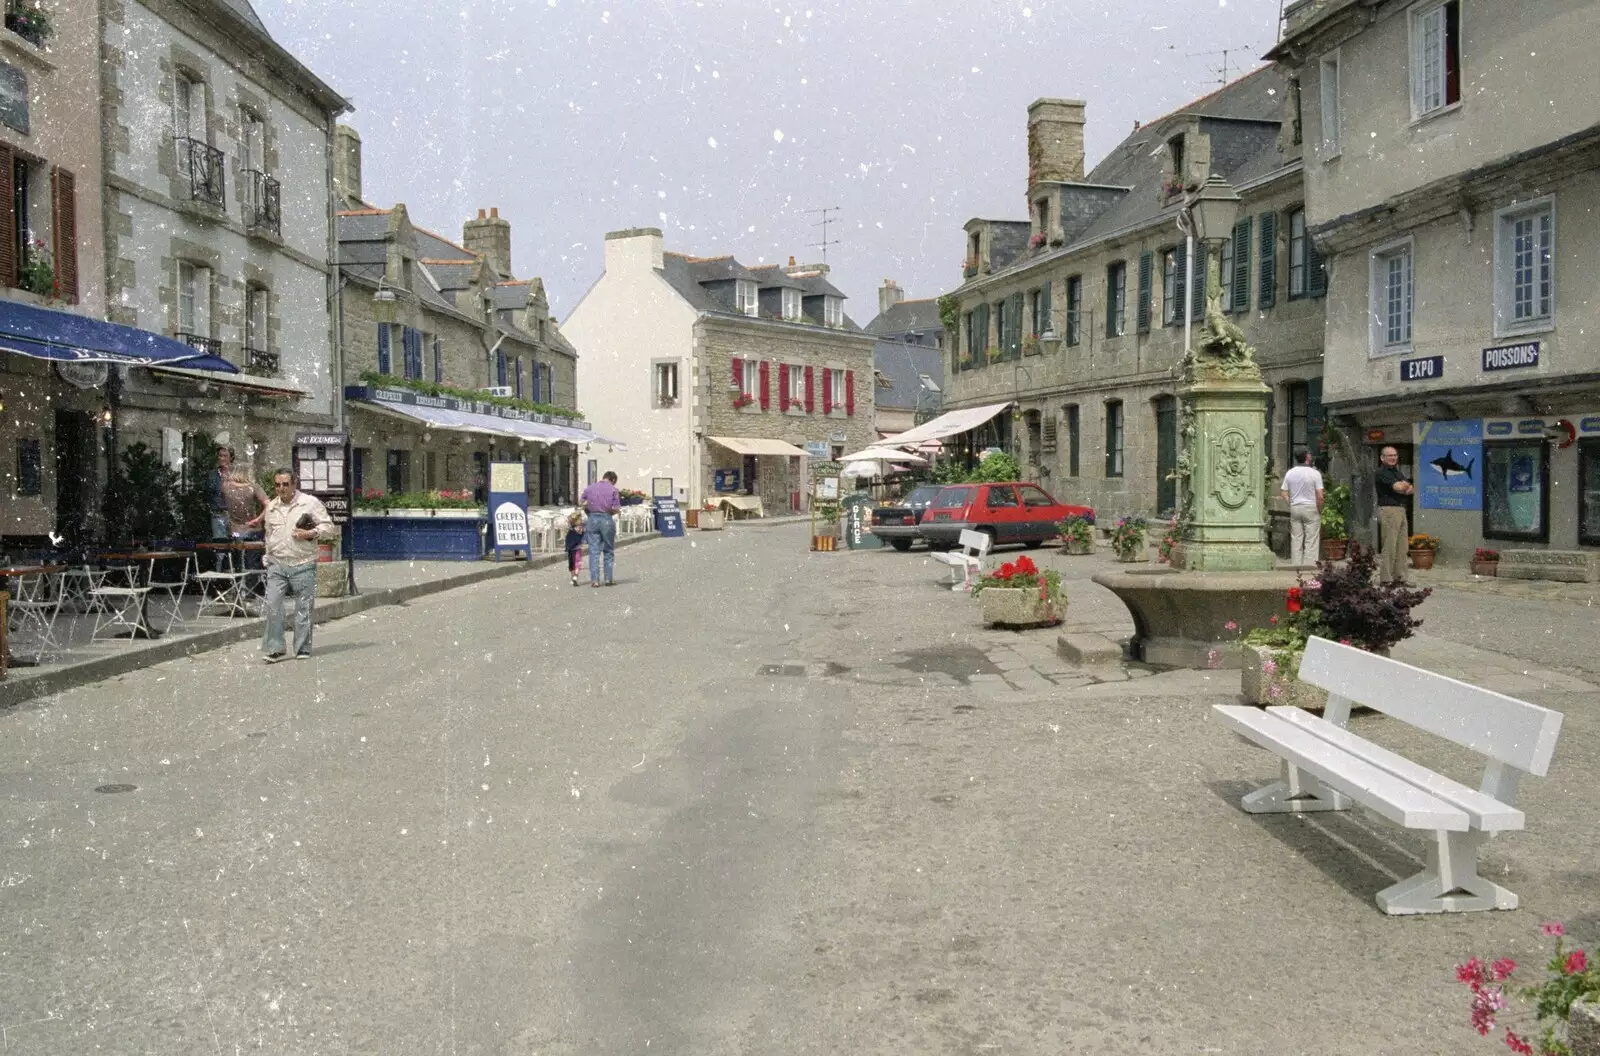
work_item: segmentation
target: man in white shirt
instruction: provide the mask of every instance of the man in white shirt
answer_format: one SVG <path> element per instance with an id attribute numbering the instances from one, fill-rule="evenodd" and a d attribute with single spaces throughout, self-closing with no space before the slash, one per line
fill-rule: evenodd
<path id="1" fill-rule="evenodd" d="M 321 501 L 296 489 L 291 471 L 280 468 L 274 475 L 275 495 L 260 518 L 265 524 L 266 620 L 262 646 L 269 664 L 285 659 L 285 594 L 293 594 L 295 601 L 294 654 L 297 659 L 309 659 L 312 639 L 312 617 L 316 584 L 317 541 L 332 539 L 336 530 Z"/>
<path id="2" fill-rule="evenodd" d="M 1324 483 L 1321 473 L 1315 468 L 1310 450 L 1297 451 L 1297 464 L 1284 475 L 1281 488 L 1281 497 L 1289 504 L 1291 537 L 1289 559 L 1292 564 L 1304 566 L 1316 565 L 1320 556 L 1320 516 L 1324 500 Z"/>

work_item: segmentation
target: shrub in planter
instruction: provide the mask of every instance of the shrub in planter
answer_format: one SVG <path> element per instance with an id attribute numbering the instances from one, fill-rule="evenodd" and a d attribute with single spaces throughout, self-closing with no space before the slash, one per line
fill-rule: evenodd
<path id="1" fill-rule="evenodd" d="M 1118 523 L 1111 534 L 1111 544 L 1117 555 L 1119 560 L 1126 562 L 1142 560 L 1145 543 L 1145 531 L 1143 522 L 1125 516 Z"/>
<path id="2" fill-rule="evenodd" d="M 1067 554 L 1086 555 L 1093 552 L 1092 528 L 1086 519 L 1079 517 L 1071 517 L 1057 525 L 1064 543 L 1063 548 Z"/>
<path id="3" fill-rule="evenodd" d="M 1500 557 L 1498 550 L 1483 548 L 1477 548 L 1470 563 L 1471 571 L 1474 575 L 1487 576 L 1497 576 L 1497 570 Z"/>
<path id="4" fill-rule="evenodd" d="M 984 623 L 997 626 L 1048 626 L 1060 623 L 1066 606 L 1059 573 L 1052 570 L 1042 570 L 1026 555 L 1004 564 L 994 572 L 983 576 L 973 589 L 974 596 L 979 597 Z"/>

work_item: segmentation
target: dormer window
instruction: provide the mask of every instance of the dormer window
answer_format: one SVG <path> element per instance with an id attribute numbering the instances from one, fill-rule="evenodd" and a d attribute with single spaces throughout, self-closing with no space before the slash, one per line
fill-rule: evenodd
<path id="1" fill-rule="evenodd" d="M 1037 233 L 1047 238 L 1050 233 L 1050 203 L 1048 197 L 1039 199 L 1035 204 L 1035 210 L 1037 225 Z"/>
<path id="2" fill-rule="evenodd" d="M 1170 175 L 1181 185 L 1185 180 L 1185 167 L 1184 136 L 1180 134 L 1168 140 L 1167 151 L 1171 161 L 1171 170 Z"/>
<path id="3" fill-rule="evenodd" d="M 797 321 L 802 315 L 802 297 L 800 289 L 783 288 L 781 292 L 782 296 L 782 318 L 787 321 Z"/>
<path id="4" fill-rule="evenodd" d="M 757 287 L 754 282 L 745 280 L 737 280 L 735 286 L 735 307 L 737 311 L 754 317 L 758 311 L 758 302 Z"/>
<path id="5" fill-rule="evenodd" d="M 842 326 L 843 319 L 842 304 L 842 298 L 834 296 L 825 296 L 823 301 L 825 325 L 832 327 Z"/>

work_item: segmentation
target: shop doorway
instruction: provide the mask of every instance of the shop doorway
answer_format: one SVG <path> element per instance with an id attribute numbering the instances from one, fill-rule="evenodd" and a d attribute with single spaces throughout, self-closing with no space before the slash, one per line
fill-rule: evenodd
<path id="1" fill-rule="evenodd" d="M 1397 469 L 1404 477 L 1415 484 L 1417 481 L 1414 446 L 1409 443 L 1393 443 L 1385 442 L 1369 446 L 1371 473 L 1375 473 L 1381 465 L 1380 454 L 1385 447 L 1393 447 L 1398 453 Z M 1415 494 L 1405 496 L 1404 506 L 1410 533 L 1415 533 Z M 1375 535 L 1374 542 L 1381 553 L 1381 537 Z M 1375 493 L 1368 501 L 1375 501 Z M 1367 480 L 1373 480 L 1370 475 Z"/>
<path id="2" fill-rule="evenodd" d="M 55 416 L 56 533 L 63 538 L 67 547 L 79 547 L 92 543 L 95 520 L 93 510 L 99 475 L 97 432 L 95 417 L 84 411 L 56 409 Z"/>

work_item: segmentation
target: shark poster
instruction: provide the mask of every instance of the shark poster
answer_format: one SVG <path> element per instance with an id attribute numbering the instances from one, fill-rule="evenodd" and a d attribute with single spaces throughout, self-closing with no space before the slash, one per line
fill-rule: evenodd
<path id="1" fill-rule="evenodd" d="M 1483 503 L 1482 460 L 1482 420 L 1422 422 L 1417 425 L 1418 456 L 1416 465 L 1417 503 L 1424 509 L 1480 511 Z"/>

